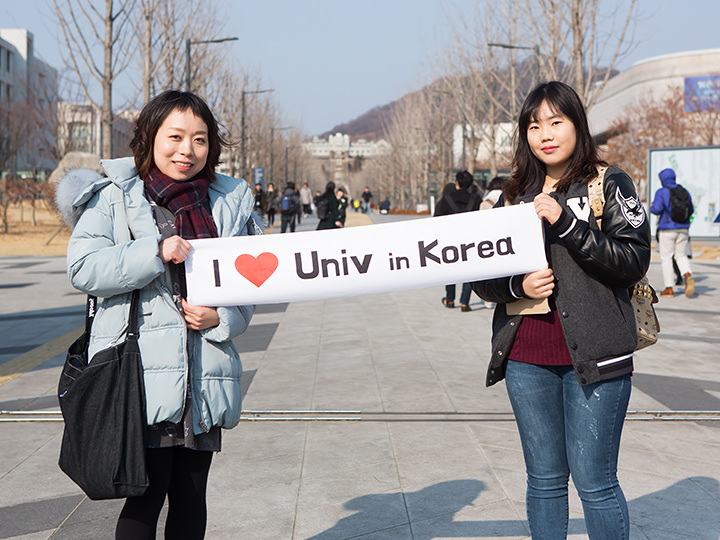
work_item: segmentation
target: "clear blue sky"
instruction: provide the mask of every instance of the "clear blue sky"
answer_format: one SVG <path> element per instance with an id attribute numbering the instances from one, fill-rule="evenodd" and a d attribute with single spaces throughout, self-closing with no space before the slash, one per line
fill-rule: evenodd
<path id="1" fill-rule="evenodd" d="M 211 0 L 226 5 L 230 16 L 224 32 L 241 39 L 231 45 L 234 62 L 257 68 L 267 86 L 276 89 L 275 97 L 292 121 L 298 121 L 306 134 L 317 134 L 357 117 L 372 108 L 393 101 L 414 88 L 431 73 L 430 61 L 444 49 L 451 34 L 448 30 L 448 15 L 461 14 L 471 19 L 477 0 Z M 720 18 L 720 2 L 716 0 L 640 0 L 640 19 L 635 36 L 637 44 L 628 57 L 617 67 L 624 69 L 639 60 L 658 55 L 698 49 L 720 48 L 720 34 L 717 29 Z M 0 0 L 0 27 L 22 27 L 34 33 L 36 54 L 55 67 L 61 66 L 51 0 Z"/>

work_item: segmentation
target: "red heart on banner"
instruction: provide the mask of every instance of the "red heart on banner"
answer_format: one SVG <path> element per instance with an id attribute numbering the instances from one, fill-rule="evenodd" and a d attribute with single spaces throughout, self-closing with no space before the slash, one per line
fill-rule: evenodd
<path id="1" fill-rule="evenodd" d="M 264 252 L 255 257 L 248 254 L 243 254 L 237 257 L 235 261 L 235 265 L 237 272 L 256 286 L 259 287 L 274 273 L 278 265 L 278 258 L 273 254 L 268 252 Z"/>

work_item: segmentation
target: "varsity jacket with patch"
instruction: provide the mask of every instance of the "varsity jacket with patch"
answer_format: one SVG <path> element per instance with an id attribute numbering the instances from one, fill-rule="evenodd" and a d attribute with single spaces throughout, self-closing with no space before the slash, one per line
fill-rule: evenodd
<path id="1" fill-rule="evenodd" d="M 555 278 L 553 295 L 577 379 L 582 386 L 633 372 L 632 355 L 637 343 L 634 314 L 630 302 L 629 288 L 644 276 L 650 264 L 651 244 L 649 224 L 631 178 L 619 168 L 611 167 L 606 171 L 604 181 L 605 204 L 602 217 L 602 230 L 599 230 L 589 205 L 587 184 L 570 185 L 567 193 L 553 193 L 563 210 L 561 216 L 554 225 L 545 224 L 546 253 Z M 492 354 L 486 380 L 487 387 L 504 378 L 506 363 L 523 315 L 509 316 L 506 311 L 506 304 L 524 297 L 521 275 L 472 283 L 473 290 L 485 300 L 497 303 L 493 319 Z M 522 195 L 517 202 L 532 204 L 536 193 Z"/>

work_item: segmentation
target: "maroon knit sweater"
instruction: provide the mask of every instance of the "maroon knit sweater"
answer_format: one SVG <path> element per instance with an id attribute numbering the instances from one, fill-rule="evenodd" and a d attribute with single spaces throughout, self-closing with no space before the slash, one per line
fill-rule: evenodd
<path id="1" fill-rule="evenodd" d="M 557 309 L 554 301 L 551 297 L 550 302 L 551 310 L 548 314 L 523 316 L 509 355 L 509 359 L 537 365 L 572 365 L 572 361 L 562 329 Z"/>

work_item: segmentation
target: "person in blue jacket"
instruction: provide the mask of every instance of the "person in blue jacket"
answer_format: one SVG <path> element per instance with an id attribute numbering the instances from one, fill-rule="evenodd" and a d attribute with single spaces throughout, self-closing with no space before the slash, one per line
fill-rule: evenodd
<path id="1" fill-rule="evenodd" d="M 655 194 L 650 210 L 652 214 L 659 216 L 658 225 L 658 237 L 664 286 L 661 296 L 674 297 L 675 274 L 673 268 L 673 256 L 685 283 L 685 294 L 689 299 L 694 293 L 694 280 L 687 252 L 689 233 L 690 221 L 676 222 L 671 218 L 670 205 L 671 190 L 677 188 L 676 175 L 673 169 L 668 168 L 661 170 L 658 176 L 663 186 Z M 689 192 L 688 193 L 690 209 L 691 216 L 694 210 Z"/>
<path id="2" fill-rule="evenodd" d="M 215 118 L 203 99 L 189 92 L 166 91 L 145 104 L 137 120 L 131 145 L 134 157 L 101 161 L 104 177 L 77 170 L 64 178 L 57 190 L 80 191 L 64 213 L 73 227 L 67 255 L 68 274 L 75 289 L 101 298 L 92 328 L 88 356 L 122 338 L 127 322 L 132 290 L 140 289 L 139 345 L 142 357 L 147 406 L 146 457 L 150 485 L 144 495 L 126 499 L 115 530 L 117 540 L 154 539 L 159 516 L 167 495 L 169 505 L 164 538 L 192 540 L 204 538 L 206 526 L 206 486 L 213 453 L 221 450 L 221 428 L 232 428 L 239 423 L 241 410 L 241 362 L 232 340 L 248 328 L 254 306 L 214 307 L 191 305 L 185 300 L 183 264 L 191 249 L 190 239 L 235 236 L 261 233 L 252 216 L 254 196 L 246 182 L 215 173 L 223 143 Z"/>

